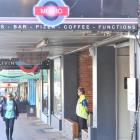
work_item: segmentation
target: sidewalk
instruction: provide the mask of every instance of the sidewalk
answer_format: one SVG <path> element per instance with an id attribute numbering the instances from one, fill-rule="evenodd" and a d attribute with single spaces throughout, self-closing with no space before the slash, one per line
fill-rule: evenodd
<path id="1" fill-rule="evenodd" d="M 43 123 L 39 120 L 35 118 L 28 118 L 27 119 L 26 114 L 20 114 L 20 117 L 15 122 L 14 132 L 13 136 L 13 140 L 68 140 L 68 138 L 66 138 L 61 134 L 63 133 L 57 130 L 52 128 L 46 124 Z M 5 131 L 5 125 L 2 119 L 0 117 L 0 140 L 6 140 Z"/>

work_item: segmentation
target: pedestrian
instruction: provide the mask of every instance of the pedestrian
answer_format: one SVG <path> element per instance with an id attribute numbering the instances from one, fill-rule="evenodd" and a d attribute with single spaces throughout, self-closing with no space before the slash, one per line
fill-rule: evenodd
<path id="1" fill-rule="evenodd" d="M 19 113 L 20 113 L 20 101 L 18 96 L 16 96 L 15 95 L 14 100 L 16 103 Z"/>
<path id="2" fill-rule="evenodd" d="M 79 127 L 79 131 L 81 134 L 81 129 L 87 129 L 87 125 L 88 111 L 88 102 L 85 95 L 85 89 L 83 87 L 79 87 L 78 90 L 78 96 L 79 96 L 76 107 L 76 114 L 78 118 Z"/>
<path id="3" fill-rule="evenodd" d="M 2 109 L 2 104 L 5 99 L 5 96 L 2 96 L 0 102 L 0 113 Z"/>
<path id="4" fill-rule="evenodd" d="M 12 136 L 13 134 L 14 124 L 15 118 L 16 120 L 19 115 L 18 108 L 16 103 L 14 99 L 12 94 L 11 93 L 7 93 L 6 95 L 6 99 L 3 101 L 1 111 L 1 116 L 2 116 L 4 121 L 5 121 L 6 128 L 6 132 L 7 140 L 13 140 Z"/>

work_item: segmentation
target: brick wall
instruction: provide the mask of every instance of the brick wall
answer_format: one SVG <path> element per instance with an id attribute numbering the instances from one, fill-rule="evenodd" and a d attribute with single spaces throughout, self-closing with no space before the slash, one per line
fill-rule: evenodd
<path id="1" fill-rule="evenodd" d="M 89 111 L 93 112 L 92 111 L 92 59 L 90 55 L 89 57 L 89 51 L 87 50 L 85 51 L 83 51 L 79 53 L 79 86 L 80 86 L 84 87 L 86 92 L 86 96 L 88 99 L 88 103 Z"/>

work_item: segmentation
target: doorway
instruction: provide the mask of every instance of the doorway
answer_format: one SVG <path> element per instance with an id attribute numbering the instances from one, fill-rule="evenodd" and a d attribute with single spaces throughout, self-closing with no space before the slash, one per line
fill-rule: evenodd
<path id="1" fill-rule="evenodd" d="M 116 61 L 117 67 L 117 73 L 116 77 L 117 81 L 117 96 L 116 94 L 117 100 L 117 125 L 116 123 L 117 129 L 117 140 L 130 140 L 130 112 L 128 111 L 127 102 L 127 77 L 129 77 L 129 47 L 124 47 L 126 48 L 121 48 L 117 49 L 117 57 Z"/>

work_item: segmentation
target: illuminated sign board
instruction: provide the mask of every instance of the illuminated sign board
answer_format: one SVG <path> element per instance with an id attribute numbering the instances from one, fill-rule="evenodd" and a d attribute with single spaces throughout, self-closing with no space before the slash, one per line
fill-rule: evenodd
<path id="1" fill-rule="evenodd" d="M 64 0 L 40 0 L 37 5 L 34 6 L 34 14 L 41 23 L 49 27 L 54 27 L 59 25 L 64 22 L 65 18 L 69 15 L 69 7 L 65 5 L 66 4 L 62 1 Z"/>
<path id="2" fill-rule="evenodd" d="M 106 30 L 113 31 L 133 31 L 137 30 L 138 20 L 137 10 L 138 4 L 137 0 L 123 0 L 11 0 L 0 0 L 0 30 L 47 30 L 45 29 L 52 30 L 56 29 L 61 30 L 97 30 L 108 31 Z M 43 10 L 42 12 L 39 10 Z M 37 17 L 36 19 L 35 14 Z M 42 9 L 45 8 L 45 10 Z"/>

